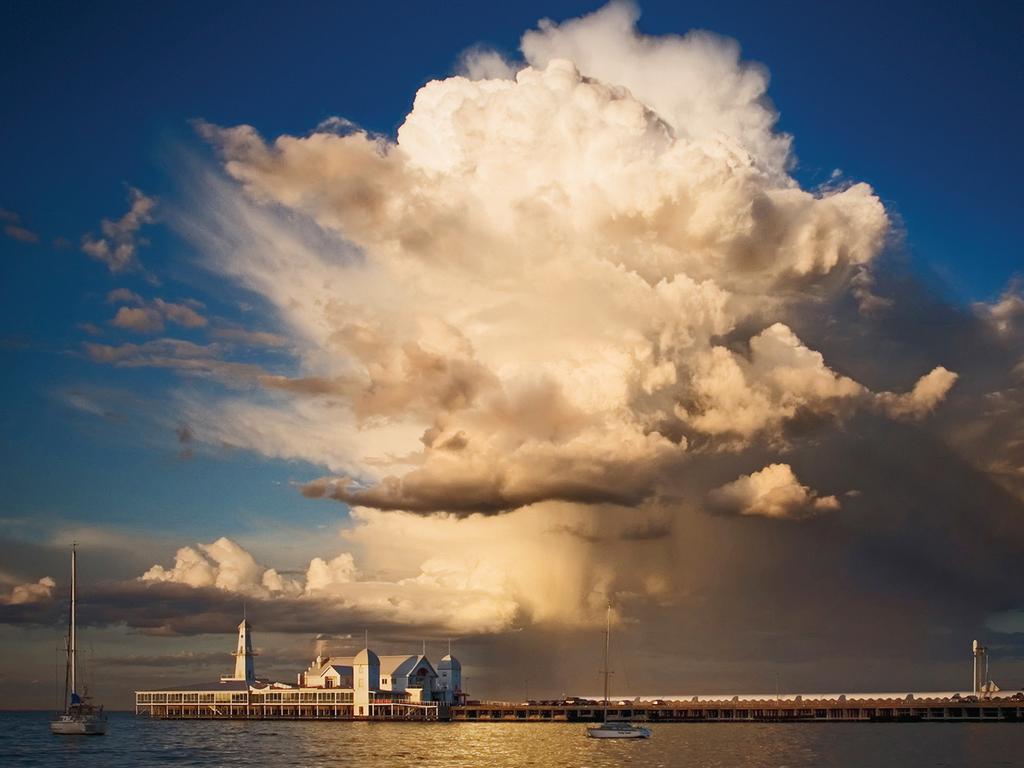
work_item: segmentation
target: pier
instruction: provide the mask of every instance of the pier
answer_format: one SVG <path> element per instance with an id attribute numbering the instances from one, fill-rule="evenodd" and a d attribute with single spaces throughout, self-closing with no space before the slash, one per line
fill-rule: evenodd
<path id="1" fill-rule="evenodd" d="M 784 697 L 695 697 L 689 700 L 616 702 L 607 706 L 598 702 L 575 703 L 537 702 L 522 703 L 474 702 L 450 708 L 453 721 L 491 722 L 598 722 L 602 721 L 695 723 L 764 722 L 1024 722 L 1024 692 L 1004 697 L 985 699 L 957 694 L 948 695 L 909 694 L 905 697 L 871 694 L 818 698 L 800 695 Z"/>
<path id="2" fill-rule="evenodd" d="M 239 623 L 234 672 L 213 681 L 136 691 L 135 714 L 160 719 L 287 720 L 399 720 L 481 722 L 773 722 L 1024 722 L 1024 690 L 1002 691 L 989 679 L 988 650 L 976 642 L 972 646 L 974 658 L 973 692 L 877 693 L 821 693 L 773 695 L 708 695 L 622 700 L 601 700 L 573 697 L 549 701 L 506 702 L 470 700 L 462 688 L 461 663 L 449 651 L 435 667 L 424 653 L 379 656 L 367 646 L 350 658 L 318 655 L 292 684 L 256 678 L 251 627 L 246 619 Z"/>

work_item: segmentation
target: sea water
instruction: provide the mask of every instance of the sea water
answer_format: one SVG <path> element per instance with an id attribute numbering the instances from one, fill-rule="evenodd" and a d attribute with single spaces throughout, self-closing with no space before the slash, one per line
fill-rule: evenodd
<path id="1" fill-rule="evenodd" d="M 620 741 L 587 739 L 584 725 L 564 723 L 472 723 L 253 721 L 162 721 L 112 712 L 106 737 L 57 737 L 50 733 L 47 712 L 0 712 L 0 768 L 43 766 L 89 766 L 99 768 L 147 766 L 229 766 L 393 768 L 544 766 L 592 767 L 633 765 L 640 766 L 819 768 L 915 768 L 927 766 L 1024 767 L 1024 723 L 931 723 L 653 724 L 651 739 Z"/>

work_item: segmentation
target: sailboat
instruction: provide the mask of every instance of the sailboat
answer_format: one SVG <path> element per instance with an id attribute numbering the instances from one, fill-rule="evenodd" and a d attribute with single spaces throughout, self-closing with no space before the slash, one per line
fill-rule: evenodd
<path id="1" fill-rule="evenodd" d="M 604 687 L 602 723 L 587 727 L 587 735 L 592 738 L 609 739 L 628 739 L 647 738 L 651 736 L 651 730 L 645 727 L 625 722 L 617 721 L 608 722 L 607 717 L 609 701 L 609 663 L 611 612 L 611 605 L 609 601 L 607 609 L 604 654 Z"/>
<path id="2" fill-rule="evenodd" d="M 77 642 L 76 624 L 77 558 L 77 547 L 73 544 L 71 559 L 71 592 L 65 687 L 65 704 L 64 711 L 56 714 L 50 724 L 52 733 L 60 735 L 104 735 L 107 729 L 107 719 L 102 706 L 96 706 L 90 703 L 87 696 L 79 695 L 77 688 L 77 666 L 76 662 Z"/>

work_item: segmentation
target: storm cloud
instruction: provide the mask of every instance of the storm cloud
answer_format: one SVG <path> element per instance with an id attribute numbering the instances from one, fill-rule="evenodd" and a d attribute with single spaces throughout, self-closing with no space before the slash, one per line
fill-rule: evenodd
<path id="1" fill-rule="evenodd" d="M 544 25 L 523 37 L 524 62 L 513 67 L 468 66 L 469 75 L 426 83 L 393 141 L 337 119 L 308 135 L 264 140 L 252 126 L 197 125 L 215 147 L 233 184 L 204 178 L 217 220 L 194 218 L 181 225 L 218 269 L 269 301 L 297 343 L 299 376 L 262 376 L 264 389 L 290 397 L 192 404 L 191 422 L 208 425 L 197 437 L 325 465 L 339 474 L 305 490 L 350 504 L 424 513 L 504 512 L 544 501 L 635 506 L 658 496 L 695 450 L 736 452 L 762 442 L 782 446 L 790 424 L 816 419 L 826 431 L 860 409 L 876 409 L 896 419 L 921 419 L 939 407 L 958 377 L 936 360 L 897 390 L 876 391 L 837 370 L 787 324 L 804 306 L 865 287 L 865 276 L 884 248 L 890 222 L 884 206 L 869 185 L 850 182 L 804 191 L 789 174 L 791 138 L 775 131 L 765 69 L 741 60 L 736 43 L 704 33 L 654 39 L 637 32 L 635 8 L 618 2 L 580 20 Z M 317 448 L 320 437 L 302 440 L 303 424 L 329 419 L 344 462 Z M 288 435 L 267 443 L 267 421 L 288 424 Z"/>
<path id="2" fill-rule="evenodd" d="M 542 23 L 523 37 L 519 62 L 479 47 L 462 58 L 463 74 L 424 84 L 395 137 L 383 137 L 336 118 L 301 136 L 264 137 L 252 126 L 197 125 L 220 161 L 187 180 L 196 201 L 171 216 L 209 268 L 271 309 L 260 333 L 214 328 L 210 343 L 161 337 L 140 343 L 83 344 L 88 359 L 118 368 L 157 367 L 226 385 L 179 392 L 174 404 L 192 447 L 231 445 L 273 458 L 311 462 L 321 477 L 295 485 L 308 498 L 333 500 L 349 527 L 299 570 L 264 562 L 229 537 L 179 547 L 137 576 L 102 587 L 88 622 L 121 622 L 152 635 L 220 632 L 236 624 L 241 600 L 251 600 L 262 631 L 469 635 L 483 665 L 514 649 L 540 664 L 558 665 L 557 648 L 593 633 L 610 598 L 626 649 L 660 661 L 635 674 L 647 683 L 727 686 L 732 662 L 829 659 L 837 675 L 868 655 L 954 657 L 973 635 L 987 633 L 1009 658 L 1021 656 L 1020 632 L 992 622 L 1020 612 L 1024 545 L 1024 302 L 1016 283 L 994 302 L 959 308 L 907 272 L 892 214 L 869 184 L 840 178 L 818 188 L 803 189 L 792 174 L 794 138 L 777 130 L 765 66 L 742 60 L 738 43 L 705 32 L 651 38 L 638 31 L 635 6 L 617 2 L 578 20 Z M 13 623 L 58 622 L 57 600 L 37 587 L 38 599 L 0 605 L 0 620 Z M 274 369 L 251 362 L 237 341 L 287 351 L 288 361 Z M 176 322 L 166 309 L 121 294 L 122 311 L 158 311 L 158 320 Z M 682 655 L 689 660 L 667 679 L 659 676 Z M 568 662 L 583 680 L 583 660 Z"/>

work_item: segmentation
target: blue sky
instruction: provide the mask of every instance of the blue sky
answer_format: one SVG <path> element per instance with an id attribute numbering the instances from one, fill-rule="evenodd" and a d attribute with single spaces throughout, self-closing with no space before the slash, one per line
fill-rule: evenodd
<path id="1" fill-rule="evenodd" d="M 0 208 L 9 213 L 6 221 L 37 235 L 37 241 L 0 236 L 0 363 L 8 373 L 0 381 L 1 534 L 12 540 L 44 541 L 55 527 L 95 526 L 149 539 L 167 557 L 180 545 L 231 534 L 265 557 L 278 529 L 303 538 L 278 558 L 278 567 L 303 568 L 317 536 L 345 520 L 346 506 L 304 499 L 296 487 L 326 473 L 317 463 L 180 441 L 182 399 L 215 397 L 220 385 L 153 367 L 117 369 L 96 364 L 82 354 L 83 322 L 100 327 L 106 341 L 142 341 L 108 327 L 117 307 L 106 296 L 125 287 L 144 299 L 197 304 L 212 327 L 277 332 L 272 313 L 260 297 L 207 270 L 195 243 L 179 236 L 172 219 L 193 204 L 194 163 L 214 165 L 214 153 L 193 128 L 197 118 L 222 126 L 253 125 L 262 136 L 306 135 L 327 117 L 338 116 L 393 139 L 421 85 L 453 74 L 461 52 L 480 43 L 517 58 L 520 35 L 546 16 L 557 21 L 590 13 L 598 4 L 573 2 L 359 4 L 226 2 L 211 3 L 7 3 L 0 13 L 0 56 L 5 86 L 0 163 Z M 643 1 L 639 31 L 655 36 L 705 29 L 738 40 L 744 60 L 761 62 L 772 75 L 768 93 L 780 115 L 777 129 L 795 136 L 794 178 L 807 190 L 829 182 L 833 173 L 872 185 L 907 244 L 888 255 L 957 309 L 996 300 L 1024 267 L 1024 235 L 1019 180 L 1024 174 L 1019 128 L 1024 122 L 1024 57 L 1020 53 L 1024 7 L 1015 3 L 856 2 L 754 2 L 679 3 Z M 116 276 L 81 251 L 82 237 L 126 213 L 130 187 L 160 199 L 157 220 L 139 230 L 142 271 Z M 254 346 L 237 350 L 232 360 L 295 376 L 296 360 L 279 349 Z M 208 329 L 168 327 L 175 337 L 201 344 Z M 136 576 L 138 562 L 111 563 L 105 576 Z"/>

